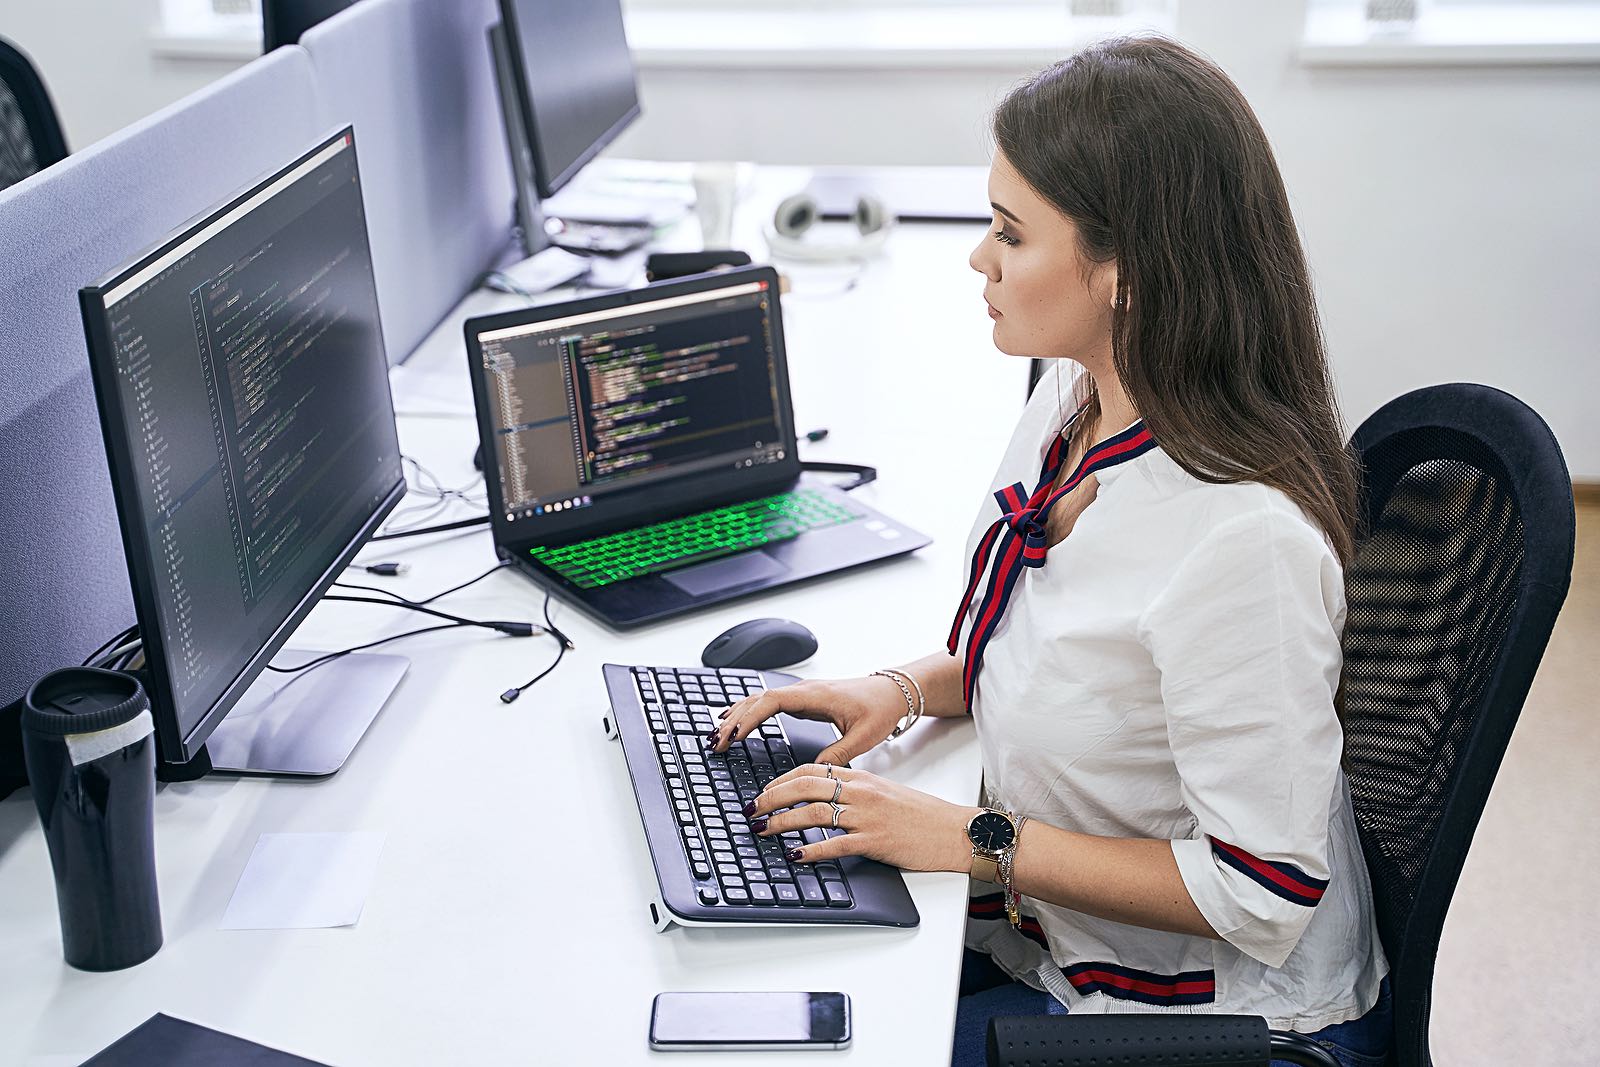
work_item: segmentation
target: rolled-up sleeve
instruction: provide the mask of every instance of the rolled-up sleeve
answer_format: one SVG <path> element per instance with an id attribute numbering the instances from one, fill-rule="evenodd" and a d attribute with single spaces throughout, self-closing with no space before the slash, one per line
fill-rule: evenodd
<path id="1" fill-rule="evenodd" d="M 1329 871 L 1329 820 L 1334 791 L 1339 787 L 1342 734 L 1333 705 L 1342 663 L 1340 635 L 1345 618 L 1342 567 L 1319 532 L 1299 515 L 1271 506 L 1227 521 L 1196 544 L 1140 620 L 1140 635 L 1159 673 L 1171 750 L 1178 770 L 1182 800 L 1197 823 L 1192 839 L 1172 841 L 1172 851 L 1189 894 L 1218 935 L 1267 966 L 1281 966 L 1297 943 L 1335 872 Z"/>

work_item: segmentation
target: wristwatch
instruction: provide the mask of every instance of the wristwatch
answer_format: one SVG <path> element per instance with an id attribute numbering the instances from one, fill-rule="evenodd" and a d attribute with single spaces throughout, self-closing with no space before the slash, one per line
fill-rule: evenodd
<path id="1" fill-rule="evenodd" d="M 972 846 L 971 876 L 979 880 L 995 884 L 1002 884 L 1000 868 L 1002 859 L 1014 850 L 1018 833 L 1017 823 L 1010 812 L 986 807 L 971 818 L 965 829 Z"/>

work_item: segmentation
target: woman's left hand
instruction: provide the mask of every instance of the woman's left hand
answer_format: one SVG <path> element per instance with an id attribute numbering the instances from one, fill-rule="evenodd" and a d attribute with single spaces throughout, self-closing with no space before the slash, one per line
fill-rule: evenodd
<path id="1" fill-rule="evenodd" d="M 775 778 L 756 799 L 750 823 L 757 836 L 769 837 L 810 827 L 833 827 L 833 809 L 830 803 L 837 795 L 839 829 L 849 831 L 788 852 L 789 860 L 810 863 L 851 855 L 861 855 L 906 870 L 967 872 L 971 865 L 972 848 L 965 831 L 968 820 L 981 809 L 956 805 L 865 771 L 836 767 L 814 764 L 806 764 Z"/>

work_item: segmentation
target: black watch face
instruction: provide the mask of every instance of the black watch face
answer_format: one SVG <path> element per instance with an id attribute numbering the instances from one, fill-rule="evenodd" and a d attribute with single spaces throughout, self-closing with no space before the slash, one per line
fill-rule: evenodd
<path id="1" fill-rule="evenodd" d="M 968 827 L 969 837 L 975 847 L 988 852 L 999 852 L 1013 844 L 1015 833 L 1011 820 L 996 812 L 983 812 L 972 819 Z"/>

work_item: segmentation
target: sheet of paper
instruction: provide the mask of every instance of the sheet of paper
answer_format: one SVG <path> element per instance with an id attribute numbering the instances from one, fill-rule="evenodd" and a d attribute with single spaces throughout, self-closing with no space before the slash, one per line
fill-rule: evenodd
<path id="1" fill-rule="evenodd" d="M 465 366 L 427 369 L 401 364 L 392 367 L 389 371 L 395 409 L 398 415 L 473 416 L 475 411 L 470 381 Z"/>
<path id="2" fill-rule="evenodd" d="M 354 925 L 358 921 L 373 880 L 385 837 L 382 832 L 346 832 L 338 833 L 262 833 L 241 876 L 219 928 L 224 929 L 267 929 L 322 928 Z"/>

